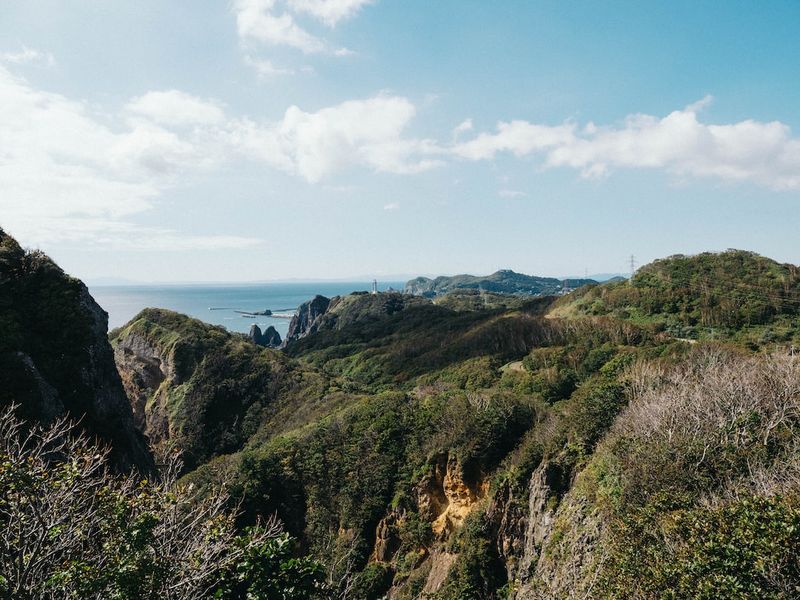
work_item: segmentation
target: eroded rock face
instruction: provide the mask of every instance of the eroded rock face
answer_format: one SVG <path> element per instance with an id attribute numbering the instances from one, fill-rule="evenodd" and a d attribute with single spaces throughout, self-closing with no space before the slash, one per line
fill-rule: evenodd
<path id="1" fill-rule="evenodd" d="M 386 563 L 390 562 L 399 548 L 401 543 L 398 533 L 398 527 L 402 526 L 405 519 L 405 511 L 398 509 L 393 509 L 390 513 L 379 522 L 376 528 L 375 543 L 369 562 L 381 562 Z"/>
<path id="2" fill-rule="evenodd" d="M 423 590 L 423 598 L 430 594 L 436 594 L 446 580 L 450 570 L 458 557 L 458 554 L 442 551 L 436 551 L 431 555 L 430 559 L 431 568 Z"/>
<path id="3" fill-rule="evenodd" d="M 166 403 L 167 398 L 162 385 L 165 381 L 173 385 L 180 382 L 172 357 L 163 355 L 158 347 L 150 343 L 145 338 L 134 333 L 130 333 L 115 340 L 114 351 L 115 359 L 124 387 L 132 408 L 137 427 L 147 436 L 152 444 L 157 445 L 169 438 L 169 424 L 164 411 L 154 410 L 156 406 Z"/>
<path id="4" fill-rule="evenodd" d="M 317 321 L 328 310 L 331 300 L 321 295 L 317 295 L 313 299 L 302 304 L 293 317 L 290 323 L 286 338 L 285 343 L 302 338 L 316 330 Z"/>
<path id="5" fill-rule="evenodd" d="M 555 512 L 550 532 L 543 544 L 540 555 L 532 571 L 532 575 L 522 582 L 514 598 L 518 600 L 533 598 L 544 600 L 559 600 L 563 598 L 593 598 L 592 587 L 597 580 L 598 570 L 603 561 L 602 550 L 599 543 L 601 538 L 601 518 L 585 497 L 573 490 L 563 500 Z"/>
<path id="6" fill-rule="evenodd" d="M 488 481 L 471 486 L 465 482 L 462 468 L 455 457 L 442 455 L 437 459 L 431 472 L 420 484 L 417 489 L 417 501 L 420 514 L 432 521 L 431 527 L 435 535 L 440 539 L 444 539 L 451 533 L 462 526 L 465 519 L 485 496 L 488 489 Z"/>
<path id="7" fill-rule="evenodd" d="M 516 498 L 510 484 L 502 485 L 487 507 L 487 520 L 492 524 L 498 555 L 506 566 L 508 580 L 514 583 L 512 598 L 516 600 L 591 597 L 588 593 L 578 593 L 578 587 L 594 580 L 587 570 L 593 568 L 595 543 L 598 538 L 598 520 L 589 511 L 589 505 L 572 486 L 571 478 L 557 462 L 543 461 L 532 474 L 524 494 Z"/>

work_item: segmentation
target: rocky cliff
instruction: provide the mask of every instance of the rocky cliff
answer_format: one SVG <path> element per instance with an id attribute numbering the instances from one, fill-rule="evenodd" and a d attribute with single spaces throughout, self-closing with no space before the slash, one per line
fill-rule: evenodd
<path id="1" fill-rule="evenodd" d="M 304 337 L 316 331 L 318 319 L 326 312 L 330 304 L 330 299 L 320 295 L 317 295 L 312 299 L 302 304 L 297 310 L 290 323 L 284 344 Z"/>
<path id="2" fill-rule="evenodd" d="M 152 469 L 153 463 L 144 437 L 137 432 L 131 410 L 116 369 L 107 336 L 107 315 L 94 300 L 83 283 L 67 275 L 43 253 L 24 251 L 15 240 L 0 230 L 0 404 L 17 403 L 24 418 L 46 423 L 65 415 L 78 420 L 86 431 L 111 445 L 113 461 L 121 468 L 137 467 L 144 470 Z"/>
<path id="3" fill-rule="evenodd" d="M 321 332 L 340 331 L 353 325 L 374 322 L 402 311 L 410 307 L 431 304 L 426 299 L 396 292 L 385 292 L 377 294 L 370 294 L 363 292 L 358 292 L 343 296 L 337 296 L 331 299 L 319 296 L 301 305 L 291 322 L 284 345 L 303 338 L 313 333 Z"/>

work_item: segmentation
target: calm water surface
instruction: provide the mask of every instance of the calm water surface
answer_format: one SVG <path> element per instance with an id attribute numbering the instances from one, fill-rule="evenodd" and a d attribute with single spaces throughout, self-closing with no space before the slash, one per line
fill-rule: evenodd
<path id="1" fill-rule="evenodd" d="M 289 283 L 190 285 L 90 286 L 90 292 L 97 302 L 109 313 L 109 329 L 123 325 L 143 309 L 149 307 L 165 308 L 186 314 L 212 324 L 221 325 L 232 331 L 247 332 L 253 323 L 257 323 L 262 330 L 272 324 L 284 338 L 288 327 L 290 318 L 299 305 L 319 294 L 329 297 L 371 289 L 371 282 L 321 282 L 317 283 Z M 234 311 L 262 311 L 266 309 L 273 311 L 274 316 L 243 317 Z M 402 290 L 404 282 L 379 282 L 379 289 L 383 290 L 389 287 Z"/>

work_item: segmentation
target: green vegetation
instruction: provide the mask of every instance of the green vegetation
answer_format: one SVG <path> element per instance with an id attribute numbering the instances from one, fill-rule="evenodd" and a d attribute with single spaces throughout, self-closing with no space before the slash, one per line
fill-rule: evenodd
<path id="1" fill-rule="evenodd" d="M 525 296 L 520 296 L 487 292 L 478 289 L 458 288 L 434 299 L 435 304 L 456 311 L 468 311 L 502 309 L 514 309 L 521 308 L 528 300 Z"/>
<path id="2" fill-rule="evenodd" d="M 111 444 L 113 463 L 122 468 L 152 468 L 152 462 L 143 439 L 135 431 L 130 407 L 118 378 L 106 336 L 107 316 L 94 302 L 83 283 L 68 276 L 44 254 L 38 251 L 26 251 L 12 238 L 0 230 L 0 408 L 17 403 L 22 417 L 35 422 L 48 422 L 66 414 L 80 419 L 85 430 Z"/>
<path id="3" fill-rule="evenodd" d="M 588 287 L 561 301 L 557 312 L 566 315 L 605 315 L 639 324 L 678 338 L 705 339 L 732 339 L 755 348 L 771 344 L 797 341 L 798 321 L 800 314 L 800 270 L 794 265 L 781 264 L 749 252 L 731 250 L 720 254 L 707 253 L 689 257 L 680 255 L 656 261 L 640 269 L 630 281 Z"/>
<path id="4" fill-rule="evenodd" d="M 192 597 L 268 598 L 323 597 L 344 599 L 427 598 L 432 600 L 556 598 L 793 598 L 800 587 L 800 454 L 795 440 L 800 420 L 800 368 L 788 351 L 800 339 L 798 270 L 749 253 L 733 252 L 669 258 L 642 268 L 632 280 L 586 286 L 565 297 L 522 298 L 479 286 L 438 295 L 435 301 L 395 293 L 335 298 L 307 336 L 292 341 L 283 353 L 258 347 L 246 338 L 168 311 L 148 309 L 111 335 L 116 359 L 136 417 L 160 451 L 179 450 L 187 463 L 180 481 L 103 480 L 115 511 L 104 515 L 96 542 L 120 544 L 121 551 L 78 555 L 79 571 L 57 570 L 60 589 L 73 590 L 78 572 L 109 597 L 149 598 L 175 577 L 175 554 L 164 565 L 155 551 L 166 516 L 205 508 L 225 490 L 227 506 L 217 505 L 221 530 L 190 530 L 207 540 L 225 534 L 225 566 L 213 571 L 213 585 Z M 65 461 L 55 461 L 37 490 L 63 486 Z M 279 519 L 287 533 L 263 534 L 272 517 Z M 11 247 L 12 264 L 27 260 Z M 13 333 L 13 310 L 3 323 Z M 12 382 L 23 393 L 22 374 Z"/>
<path id="5" fill-rule="evenodd" d="M 236 532 L 236 514 L 226 509 L 228 495 L 218 487 L 201 499 L 174 480 L 175 465 L 170 465 L 156 481 L 141 480 L 134 474 L 119 477 L 108 473 L 108 450 L 95 446 L 62 419 L 49 427 L 29 427 L 13 415 L 13 410 L 4 410 L 0 418 L 0 597 L 16 600 L 71 599 L 219 598 L 232 600 L 325 598 L 323 567 L 310 558 L 294 556 L 295 543 L 275 521 Z"/>
<path id="6" fill-rule="evenodd" d="M 257 346 L 244 336 L 232 334 L 221 328 L 167 310 L 145 309 L 125 327 L 111 332 L 111 342 L 117 353 L 117 362 L 122 365 L 129 394 L 144 399 L 145 430 L 153 443 L 180 448 L 188 468 L 192 468 L 217 455 L 241 449 L 267 418 L 287 403 L 294 404 L 298 398 L 315 393 L 317 381 L 312 373 L 297 368 L 279 352 Z M 138 356 L 137 352 L 157 358 L 159 367 L 157 372 Z"/>
<path id="7" fill-rule="evenodd" d="M 457 275 L 449 277 L 442 276 L 434 279 L 423 277 L 418 277 L 407 282 L 405 288 L 406 293 L 432 297 L 442 295 L 455 290 L 475 290 L 497 294 L 529 296 L 541 296 L 557 294 L 561 292 L 563 288 L 564 280 L 548 277 L 531 276 L 517 273 L 510 270 L 501 270 L 487 276 Z M 588 279 L 571 279 L 567 281 L 572 289 L 595 282 Z"/>

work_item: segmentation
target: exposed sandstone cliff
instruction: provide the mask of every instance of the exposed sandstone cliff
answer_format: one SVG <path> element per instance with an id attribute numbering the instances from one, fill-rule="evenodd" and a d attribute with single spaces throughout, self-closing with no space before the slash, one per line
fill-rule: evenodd
<path id="1" fill-rule="evenodd" d="M 455 457 L 442 455 L 436 461 L 430 474 L 421 481 L 417 489 L 417 501 L 420 513 L 431 520 L 431 527 L 437 538 L 443 539 L 462 526 L 466 518 L 486 495 L 488 482 L 483 481 L 471 486 L 465 482 L 462 468 Z"/>

